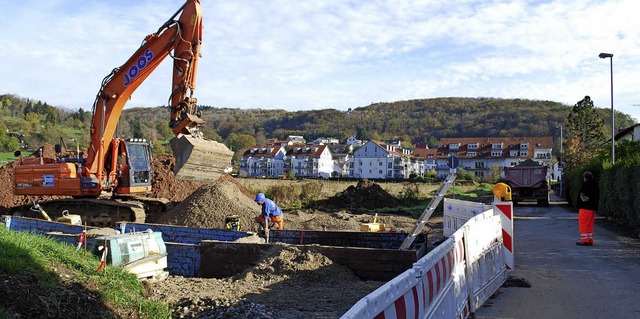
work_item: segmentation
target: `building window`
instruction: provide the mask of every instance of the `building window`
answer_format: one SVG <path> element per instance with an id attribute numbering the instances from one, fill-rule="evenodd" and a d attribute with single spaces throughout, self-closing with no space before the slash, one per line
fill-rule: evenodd
<path id="1" fill-rule="evenodd" d="M 503 154 L 502 153 L 501 151 L 492 151 L 491 154 L 491 156 L 495 157 L 499 157 Z"/>
<path id="2" fill-rule="evenodd" d="M 481 169 L 485 168 L 485 163 L 483 162 L 475 162 L 475 168 L 477 169 Z"/>
<path id="3" fill-rule="evenodd" d="M 390 162 L 388 162 L 388 166 L 387 164 L 388 168 L 392 168 L 392 163 Z"/>

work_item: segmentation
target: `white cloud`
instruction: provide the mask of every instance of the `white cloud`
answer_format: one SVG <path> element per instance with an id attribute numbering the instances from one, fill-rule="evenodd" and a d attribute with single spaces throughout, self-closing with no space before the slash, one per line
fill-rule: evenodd
<path id="1" fill-rule="evenodd" d="M 634 15 L 636 4 L 633 0 L 601 1 L 467 1 L 463 0 L 441 1 L 298 1 L 218 0 L 203 1 L 204 21 L 203 57 L 200 64 L 197 95 L 201 103 L 221 107 L 307 109 L 360 107 L 373 102 L 449 96 L 476 96 L 554 100 L 572 105 L 586 95 L 590 95 L 598 107 L 609 107 L 609 64 L 596 56 L 602 51 L 614 53 L 614 101 L 618 109 L 640 119 L 638 95 L 634 85 L 640 71 L 636 71 L 640 55 L 639 22 Z M 0 53 L 4 65 L 0 74 L 0 86 L 5 92 L 45 100 L 51 104 L 72 107 L 90 107 L 103 77 L 130 57 L 146 35 L 153 32 L 177 10 L 182 1 L 145 1 L 132 3 L 127 1 L 0 1 L 0 7 L 14 13 L 0 22 L 6 34 Z M 170 61 L 166 61 L 134 94 L 128 106 L 165 104 L 168 97 L 171 78 Z"/>

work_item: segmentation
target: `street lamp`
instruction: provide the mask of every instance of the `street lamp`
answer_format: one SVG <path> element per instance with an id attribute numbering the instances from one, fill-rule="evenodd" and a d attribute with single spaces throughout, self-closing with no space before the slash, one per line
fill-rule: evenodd
<path id="1" fill-rule="evenodd" d="M 611 116 L 612 136 L 612 140 L 611 138 L 612 146 L 611 152 L 612 160 L 612 166 L 615 162 L 615 122 L 614 117 L 613 94 L 613 71 L 612 62 L 613 54 L 609 53 L 600 53 L 598 57 L 604 59 L 609 57 L 610 61 L 610 66 L 611 88 Z"/>
<path id="2" fill-rule="evenodd" d="M 563 127 L 559 125 L 560 132 L 560 150 L 559 169 L 559 174 L 560 194 L 558 195 L 562 196 L 563 192 L 562 184 L 563 184 L 562 178 L 563 168 Z"/>

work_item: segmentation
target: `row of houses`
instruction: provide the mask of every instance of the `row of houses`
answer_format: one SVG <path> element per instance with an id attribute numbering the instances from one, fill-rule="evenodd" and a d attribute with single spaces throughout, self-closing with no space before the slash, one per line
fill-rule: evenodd
<path id="1" fill-rule="evenodd" d="M 386 179 L 400 179 L 424 176 L 428 171 L 435 171 L 437 176 L 443 178 L 449 173 L 448 160 L 452 156 L 457 158 L 460 166 L 480 178 L 491 176 L 497 169 L 501 172 L 504 167 L 512 166 L 527 159 L 532 159 L 550 166 L 553 147 L 552 136 L 542 137 L 491 138 L 444 138 L 439 141 L 437 148 L 402 148 L 399 142 L 370 140 L 356 147 L 350 144 L 309 144 L 273 143 L 263 146 L 256 145 L 249 148 L 244 152 L 239 169 L 240 176 L 267 177 L 277 177 L 283 175 L 302 178 L 325 178 L 336 177 Z"/>

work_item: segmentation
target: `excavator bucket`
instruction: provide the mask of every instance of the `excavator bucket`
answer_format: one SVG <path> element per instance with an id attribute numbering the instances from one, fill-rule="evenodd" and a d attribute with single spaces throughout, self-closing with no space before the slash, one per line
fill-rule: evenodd
<path id="1" fill-rule="evenodd" d="M 171 140 L 170 143 L 175 159 L 174 175 L 177 179 L 204 182 L 215 182 L 226 169 L 231 166 L 231 159 L 234 153 L 227 148 L 224 144 L 214 141 L 194 137 L 190 135 L 179 135 Z"/>

